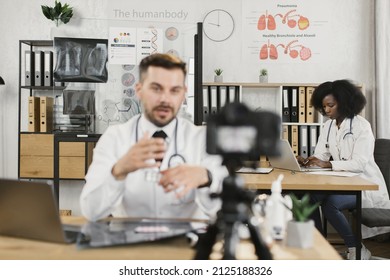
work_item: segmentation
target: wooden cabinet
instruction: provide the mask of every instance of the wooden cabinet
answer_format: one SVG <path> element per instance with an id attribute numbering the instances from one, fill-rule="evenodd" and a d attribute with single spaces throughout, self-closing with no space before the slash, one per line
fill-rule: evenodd
<path id="1" fill-rule="evenodd" d="M 43 178 L 52 179 L 54 175 L 53 171 L 54 161 L 54 134 L 49 134 L 22 133 L 20 136 L 20 149 L 19 172 L 19 178 Z M 71 143 L 66 142 L 60 143 L 59 156 L 59 173 L 60 179 L 83 179 L 85 175 L 86 149 L 85 143 Z"/>

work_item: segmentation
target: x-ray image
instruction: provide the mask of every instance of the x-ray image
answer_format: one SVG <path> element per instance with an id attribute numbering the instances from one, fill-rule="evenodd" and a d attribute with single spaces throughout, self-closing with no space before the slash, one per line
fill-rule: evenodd
<path id="1" fill-rule="evenodd" d="M 95 90 L 63 90 L 63 103 L 64 105 L 63 110 L 63 114 L 76 115 L 91 115 L 95 114 Z"/>
<path id="2" fill-rule="evenodd" d="M 56 65 L 54 71 L 54 75 L 55 81 L 62 82 L 88 82 L 103 83 L 107 82 L 108 74 L 106 66 L 108 59 L 108 40 L 106 39 L 67 38 L 63 37 L 54 37 L 54 47 L 56 59 Z"/>

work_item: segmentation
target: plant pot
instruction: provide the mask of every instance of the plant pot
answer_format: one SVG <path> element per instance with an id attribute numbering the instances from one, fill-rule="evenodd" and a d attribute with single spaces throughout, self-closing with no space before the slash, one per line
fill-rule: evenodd
<path id="1" fill-rule="evenodd" d="M 223 76 L 221 75 L 217 76 L 214 76 L 214 82 L 218 83 L 222 83 L 223 81 Z"/>
<path id="2" fill-rule="evenodd" d="M 288 221 L 287 226 L 287 242 L 286 240 L 287 246 L 301 248 L 311 248 L 313 244 L 314 226 L 314 221 L 312 220 L 308 220 L 310 221 L 304 222 Z"/>
<path id="3" fill-rule="evenodd" d="M 262 83 L 267 83 L 268 81 L 268 76 L 259 76 L 259 82 Z"/>

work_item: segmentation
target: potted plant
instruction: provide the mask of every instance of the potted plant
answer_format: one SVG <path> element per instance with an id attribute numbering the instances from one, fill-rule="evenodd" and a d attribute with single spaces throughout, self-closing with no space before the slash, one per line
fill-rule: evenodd
<path id="1" fill-rule="evenodd" d="M 260 70 L 259 81 L 261 83 L 267 83 L 268 81 L 268 70 L 264 68 Z"/>
<path id="2" fill-rule="evenodd" d="M 313 241 L 314 225 L 314 221 L 309 219 L 310 215 L 314 212 L 320 203 L 310 204 L 310 199 L 309 194 L 305 194 L 300 200 L 293 194 L 291 194 L 292 206 L 291 208 L 285 205 L 287 208 L 291 210 L 293 216 L 292 220 L 288 221 L 287 226 L 287 246 L 303 248 L 308 248 L 312 247 Z"/>
<path id="3" fill-rule="evenodd" d="M 215 75 L 214 80 L 214 82 L 221 83 L 223 82 L 223 75 L 222 77 L 223 70 L 220 68 L 218 68 L 214 70 Z"/>
<path id="4" fill-rule="evenodd" d="M 73 15 L 73 8 L 71 7 L 66 3 L 63 6 L 60 1 L 55 1 L 54 7 L 52 7 L 41 5 L 42 12 L 46 18 L 51 19 L 49 20 L 55 21 L 56 26 L 58 27 L 60 22 L 60 21 L 64 23 L 65 24 L 69 22 Z"/>

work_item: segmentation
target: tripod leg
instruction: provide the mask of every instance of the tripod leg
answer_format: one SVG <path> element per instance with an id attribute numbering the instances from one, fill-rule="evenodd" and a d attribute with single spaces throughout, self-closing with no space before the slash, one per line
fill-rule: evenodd
<path id="1" fill-rule="evenodd" d="M 260 233 L 257 227 L 256 227 L 250 222 L 248 222 L 248 228 L 250 233 L 251 239 L 255 247 L 255 252 L 258 258 L 258 259 L 265 260 L 272 260 L 272 256 L 267 246 L 263 241 L 261 237 Z"/>
<path id="2" fill-rule="evenodd" d="M 235 254 L 237 245 L 239 242 L 238 233 L 237 235 L 238 229 L 238 222 L 234 223 L 226 223 L 226 226 L 224 236 L 224 252 L 223 259 L 226 260 L 234 260 L 236 259 Z"/>
<path id="3" fill-rule="evenodd" d="M 212 248 L 215 243 L 218 232 L 218 226 L 215 224 L 209 226 L 206 233 L 202 236 L 200 236 L 197 246 L 196 245 L 197 250 L 194 259 L 197 260 L 205 260 L 209 259 L 210 253 L 211 255 Z"/>

